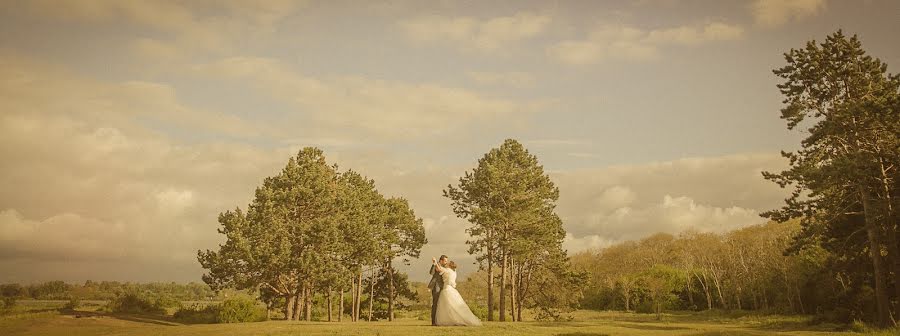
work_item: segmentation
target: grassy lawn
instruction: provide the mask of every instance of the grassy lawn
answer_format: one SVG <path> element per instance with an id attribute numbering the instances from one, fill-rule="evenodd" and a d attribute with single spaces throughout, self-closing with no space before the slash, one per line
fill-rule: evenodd
<path id="1" fill-rule="evenodd" d="M 391 322 L 344 322 L 340 323 L 279 321 L 233 324 L 209 324 L 185 325 L 173 322 L 167 317 L 108 315 L 86 312 L 61 312 L 44 305 L 0 317 L 0 335 L 58 335 L 69 336 L 92 335 L 263 335 L 495 335 L 548 335 L 571 336 L 628 335 L 897 335 L 899 330 L 865 333 L 838 332 L 838 326 L 829 324 L 809 325 L 807 317 L 710 314 L 687 312 L 666 314 L 661 321 L 656 321 L 653 315 L 612 312 L 579 311 L 572 322 L 535 322 L 507 323 L 491 322 L 482 327 L 430 327 L 427 321 L 408 319 Z"/>

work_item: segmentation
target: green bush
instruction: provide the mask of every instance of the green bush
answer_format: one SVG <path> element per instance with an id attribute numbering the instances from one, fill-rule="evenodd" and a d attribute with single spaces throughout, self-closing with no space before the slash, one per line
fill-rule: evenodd
<path id="1" fill-rule="evenodd" d="M 73 297 L 69 299 L 69 300 L 63 307 L 62 309 L 65 310 L 72 311 L 76 309 L 80 304 L 80 300 L 77 298 Z"/>
<path id="2" fill-rule="evenodd" d="M 130 292 L 118 296 L 114 299 L 110 301 L 107 308 L 110 312 L 117 313 L 142 314 L 147 314 L 164 315 L 166 312 L 164 307 L 157 301 L 134 292 Z"/>
<path id="3" fill-rule="evenodd" d="M 0 312 L 7 312 L 12 311 L 16 304 L 16 298 L 14 297 L 3 297 L 1 302 L 0 300 Z"/>
<path id="4" fill-rule="evenodd" d="M 258 303 L 255 299 L 245 298 L 233 298 L 226 300 L 221 304 L 217 322 L 222 323 L 258 322 L 261 321 L 265 321 L 267 318 L 266 310 L 258 305 Z"/>
<path id="5" fill-rule="evenodd" d="M 189 306 L 179 308 L 172 316 L 178 321 L 184 323 L 196 324 L 203 323 L 230 323 L 253 322 L 264 321 L 268 319 L 266 309 L 258 304 L 257 300 L 249 298 L 240 297 L 228 299 L 219 304 L 211 304 L 207 305 L 199 304 L 193 304 Z"/>
<path id="6" fill-rule="evenodd" d="M 635 305 L 634 309 L 636 313 L 647 314 L 651 314 L 655 313 L 655 308 L 652 302 L 648 300 L 644 301 L 642 301 L 636 305 Z"/>
<path id="7" fill-rule="evenodd" d="M 473 314 L 481 320 L 487 320 L 488 312 L 487 308 L 485 305 L 477 304 L 474 303 L 470 305 L 469 306 Z M 426 315 L 427 319 L 430 319 L 430 311 L 426 311 L 429 313 Z"/>
<path id="8" fill-rule="evenodd" d="M 204 305 L 198 304 L 194 304 L 187 307 L 181 307 L 174 313 L 173 317 L 179 322 L 191 324 L 206 324 L 217 323 L 220 312 L 220 306 L 217 304 Z"/>

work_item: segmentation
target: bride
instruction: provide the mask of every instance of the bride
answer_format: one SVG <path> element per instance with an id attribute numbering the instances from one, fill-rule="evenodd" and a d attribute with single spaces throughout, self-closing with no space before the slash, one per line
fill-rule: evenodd
<path id="1" fill-rule="evenodd" d="M 435 318 L 436 325 L 443 326 L 451 326 L 455 325 L 470 326 L 482 326 L 481 322 L 471 311 L 455 287 L 457 275 L 456 270 L 457 267 L 455 262 L 451 261 L 447 264 L 447 267 L 442 267 L 433 257 L 432 261 L 436 271 L 440 272 L 444 285 L 440 292 L 438 300 Z"/>

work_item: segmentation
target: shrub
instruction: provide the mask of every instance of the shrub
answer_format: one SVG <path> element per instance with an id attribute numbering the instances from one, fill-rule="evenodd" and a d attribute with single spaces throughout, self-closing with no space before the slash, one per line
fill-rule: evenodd
<path id="1" fill-rule="evenodd" d="M 80 304 L 80 300 L 75 297 L 73 297 L 69 299 L 69 301 L 63 306 L 63 310 L 71 311 L 75 310 Z"/>
<path id="2" fill-rule="evenodd" d="M 14 307 L 16 303 L 17 299 L 14 297 L 3 297 L 2 302 L 0 302 L 0 308 L 4 308 L 8 309 Z"/>
<path id="3" fill-rule="evenodd" d="M 217 323 L 220 312 L 220 306 L 216 304 L 204 305 L 198 304 L 194 304 L 187 307 L 181 307 L 174 313 L 173 317 L 179 322 L 191 324 L 198 324 L 202 323 L 206 324 Z"/>
<path id="4" fill-rule="evenodd" d="M 650 314 L 655 313 L 655 309 L 652 302 L 648 300 L 644 300 L 646 301 L 642 301 L 636 305 L 635 305 L 634 309 L 636 313 L 646 314 Z"/>
<path id="5" fill-rule="evenodd" d="M 134 292 L 130 292 L 118 296 L 114 299 L 110 301 L 107 308 L 110 312 L 117 313 L 144 314 L 164 315 L 166 313 L 165 308 L 156 301 Z"/>
<path id="6" fill-rule="evenodd" d="M 16 304 L 16 298 L 14 297 L 3 297 L 1 302 L 0 300 L 0 313 L 6 313 L 12 311 Z"/>
<path id="7" fill-rule="evenodd" d="M 265 321 L 267 318 L 266 310 L 258 305 L 258 303 L 255 299 L 245 298 L 232 298 L 225 301 L 221 304 L 217 322 L 222 323 L 258 322 L 261 321 Z"/>

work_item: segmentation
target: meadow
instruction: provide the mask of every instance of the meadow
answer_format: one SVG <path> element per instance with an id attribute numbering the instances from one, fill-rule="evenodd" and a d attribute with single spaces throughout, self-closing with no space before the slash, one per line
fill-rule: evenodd
<path id="1" fill-rule="evenodd" d="M 488 322 L 482 327 L 432 327 L 425 321 L 415 318 L 402 318 L 393 322 L 329 322 L 277 321 L 225 324 L 179 324 L 167 316 L 144 316 L 100 313 L 95 309 L 101 302 L 85 302 L 75 310 L 62 309 L 67 301 L 41 300 L 22 300 L 17 311 L 0 317 L 0 335 L 47 335 L 83 336 L 94 335 L 180 335 L 189 336 L 212 335 L 467 335 L 546 335 L 569 336 L 634 335 L 899 335 L 900 329 L 870 331 L 863 325 L 812 324 L 810 316 L 758 315 L 740 312 L 675 312 L 664 314 L 661 321 L 657 321 L 654 315 L 618 312 L 578 311 L 573 314 L 574 320 L 566 322 Z"/>

